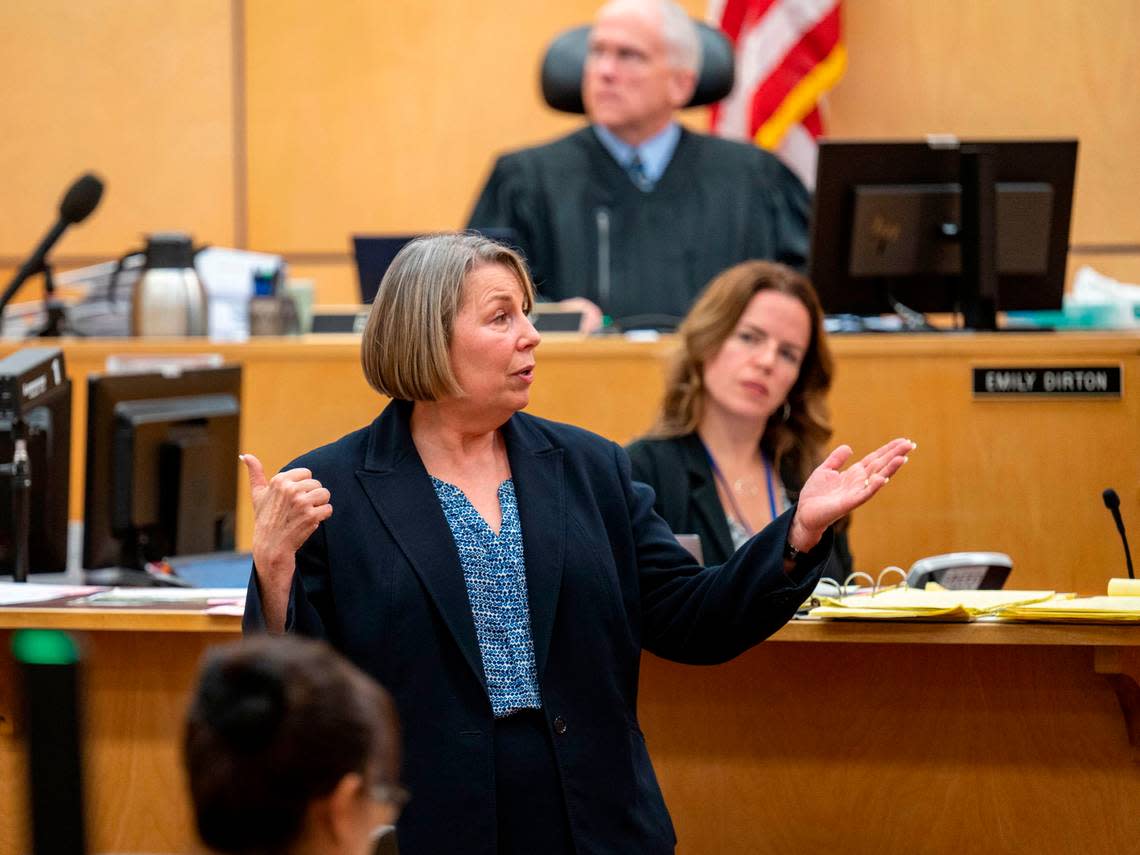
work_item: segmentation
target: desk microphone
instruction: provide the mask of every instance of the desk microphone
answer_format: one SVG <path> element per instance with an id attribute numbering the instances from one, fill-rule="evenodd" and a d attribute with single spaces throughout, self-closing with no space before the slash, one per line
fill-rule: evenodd
<path id="1" fill-rule="evenodd" d="M 69 226 L 84 221 L 94 210 L 100 201 L 104 187 L 103 182 L 92 173 L 86 173 L 71 184 L 60 202 L 57 220 L 23 264 L 0 297 L 0 311 L 5 307 L 25 281 L 45 269 L 45 257 Z"/>
<path id="2" fill-rule="evenodd" d="M 1127 570 L 1130 579 L 1135 579 L 1132 560 L 1120 509 L 1120 498 L 1114 489 L 1108 488 L 1103 491 L 1102 496 L 1105 505 L 1112 515 L 1117 529 L 1121 537 L 1125 553 Z"/>

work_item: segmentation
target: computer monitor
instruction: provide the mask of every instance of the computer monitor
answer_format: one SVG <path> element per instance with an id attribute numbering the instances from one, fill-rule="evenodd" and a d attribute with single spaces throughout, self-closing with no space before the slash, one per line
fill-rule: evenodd
<path id="1" fill-rule="evenodd" d="M 178 555 L 226 551 L 234 549 L 238 468 L 241 368 L 234 365 L 219 368 L 191 369 L 170 374 L 152 373 L 89 375 L 88 383 L 88 417 L 83 564 L 86 569 L 113 567 L 141 570 L 147 563 Z"/>
<path id="2" fill-rule="evenodd" d="M 918 312 L 962 312 L 968 327 L 992 328 L 994 311 L 1057 309 L 1062 299 L 1078 145 L 1076 140 L 1000 141 L 939 139 L 922 142 L 862 142 L 823 140 L 820 145 L 812 221 L 809 273 L 826 313 L 870 316 L 895 311 L 899 303 Z"/>
<path id="3" fill-rule="evenodd" d="M 423 235 L 417 234 L 403 234 L 399 235 L 354 235 L 352 239 L 362 305 L 370 305 L 374 300 L 381 281 L 389 266 L 401 249 L 412 240 Z M 485 228 L 474 230 L 488 238 L 520 251 L 517 245 L 517 236 L 513 228 Z"/>
<path id="4" fill-rule="evenodd" d="M 0 360 L 0 497 L 0 575 L 16 575 L 17 554 L 27 547 L 22 566 L 30 573 L 58 573 L 66 570 L 71 438 L 71 383 L 67 376 L 64 355 L 58 348 L 33 347 L 20 350 Z M 21 438 L 28 452 L 22 486 L 16 483 L 21 478 L 12 468 L 16 443 Z"/>

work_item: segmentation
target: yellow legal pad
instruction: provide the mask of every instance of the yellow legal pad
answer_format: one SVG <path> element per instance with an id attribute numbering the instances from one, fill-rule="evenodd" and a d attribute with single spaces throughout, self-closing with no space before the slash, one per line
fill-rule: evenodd
<path id="1" fill-rule="evenodd" d="M 1020 604 L 1002 611 L 1001 618 L 1022 621 L 1070 622 L 1093 623 L 1140 623 L 1140 596 L 1107 595 L 1067 599 L 1054 599 L 1042 602 Z"/>
<path id="2" fill-rule="evenodd" d="M 968 622 L 982 615 L 996 614 L 1012 607 L 1048 601 L 1055 597 L 1054 591 L 982 590 L 941 590 L 933 591 L 899 587 L 870 594 L 858 594 L 842 598 L 820 598 L 821 605 L 811 610 L 809 615 L 815 618 L 861 620 L 912 620 L 958 622 Z"/>

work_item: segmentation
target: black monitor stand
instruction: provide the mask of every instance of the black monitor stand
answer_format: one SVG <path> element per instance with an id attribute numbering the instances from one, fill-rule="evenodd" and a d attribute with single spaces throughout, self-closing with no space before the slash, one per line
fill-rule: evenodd
<path id="1" fill-rule="evenodd" d="M 13 582 L 27 582 L 30 563 L 30 499 L 32 479 L 29 457 L 27 449 L 27 426 L 21 418 L 17 418 L 12 425 L 14 450 L 12 462 L 0 464 L 0 478 L 8 479 L 10 500 L 10 519 L 12 523 L 11 551 Z"/>
<path id="2" fill-rule="evenodd" d="M 995 155 L 993 147 L 985 144 L 962 145 L 960 152 L 961 220 L 960 238 L 961 262 L 960 295 L 964 324 L 968 329 L 990 331 L 997 330 L 997 236 Z"/>

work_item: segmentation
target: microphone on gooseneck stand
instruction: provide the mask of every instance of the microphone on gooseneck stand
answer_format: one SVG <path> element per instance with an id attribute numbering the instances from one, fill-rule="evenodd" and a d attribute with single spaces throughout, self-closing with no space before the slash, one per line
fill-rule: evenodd
<path id="1" fill-rule="evenodd" d="M 612 273 L 611 250 L 611 213 L 609 207 L 600 206 L 595 209 L 595 219 L 597 234 L 597 286 L 596 301 L 603 312 L 610 312 L 610 300 L 612 285 L 611 281 Z"/>
<path id="2" fill-rule="evenodd" d="M 1105 505 L 1112 515 L 1117 529 L 1121 537 L 1125 553 L 1126 563 L 1129 579 L 1135 579 L 1132 560 L 1120 509 L 1120 498 L 1114 489 L 1108 488 L 1103 491 L 1102 496 Z"/>
<path id="3" fill-rule="evenodd" d="M 24 282 L 29 278 L 41 272 L 46 274 L 45 287 L 45 304 L 50 300 L 54 288 L 50 276 L 50 269 L 46 261 L 47 255 L 69 226 L 79 223 L 88 217 L 97 206 L 103 193 L 104 186 L 102 181 L 92 173 L 86 173 L 70 185 L 60 203 L 56 222 L 19 269 L 0 297 L 0 313 L 4 309 Z"/>

